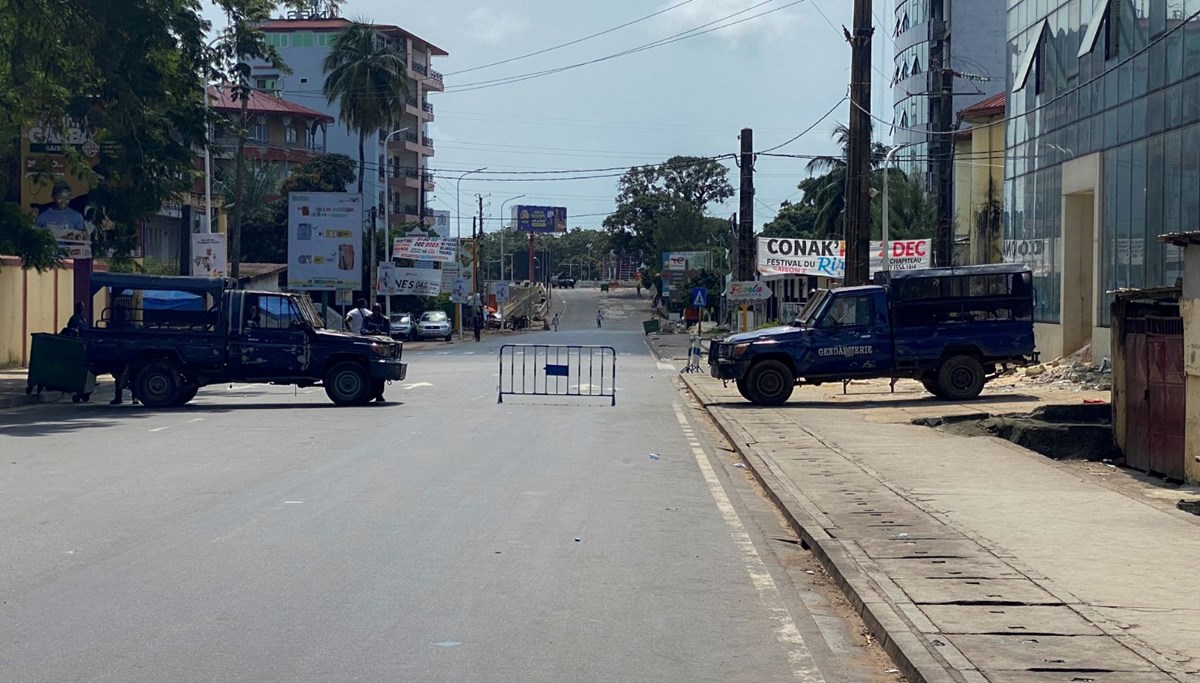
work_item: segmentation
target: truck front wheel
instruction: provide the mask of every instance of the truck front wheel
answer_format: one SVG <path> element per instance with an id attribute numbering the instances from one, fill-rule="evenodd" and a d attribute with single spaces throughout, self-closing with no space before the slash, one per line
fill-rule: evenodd
<path id="1" fill-rule="evenodd" d="M 352 362 L 343 362 L 335 365 L 329 370 L 324 379 L 324 388 L 331 401 L 340 406 L 362 406 L 368 404 L 372 398 L 373 386 L 368 372 L 362 365 Z"/>
<path id="2" fill-rule="evenodd" d="M 763 360 L 753 365 L 746 377 L 746 390 L 749 400 L 756 404 L 768 406 L 778 406 L 786 402 L 791 395 L 795 385 L 795 379 L 790 369 L 787 365 L 780 361 L 774 360 Z"/>
<path id="3" fill-rule="evenodd" d="M 176 405 L 175 401 L 183 381 L 181 374 L 175 363 L 168 360 L 158 360 L 149 362 L 142 366 L 137 373 L 134 380 L 136 398 L 142 402 L 146 407 L 155 408 L 170 407 Z"/>
<path id="4" fill-rule="evenodd" d="M 942 363 L 937 372 L 937 387 L 940 391 L 935 394 L 941 398 L 958 401 L 969 400 L 978 397 L 984 386 L 986 379 L 984 369 L 979 360 L 971 356 L 957 355 L 947 359 Z"/>

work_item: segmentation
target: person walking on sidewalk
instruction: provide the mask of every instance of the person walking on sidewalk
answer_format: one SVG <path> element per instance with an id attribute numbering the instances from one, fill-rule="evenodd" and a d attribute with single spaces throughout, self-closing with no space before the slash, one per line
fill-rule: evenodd
<path id="1" fill-rule="evenodd" d="M 603 316 L 602 310 L 598 310 L 596 315 L 596 319 L 597 327 L 602 328 Z"/>
<path id="2" fill-rule="evenodd" d="M 477 343 L 481 341 L 481 336 L 484 323 L 484 315 L 482 307 L 476 307 L 473 317 L 472 326 L 474 337 Z"/>
<path id="3" fill-rule="evenodd" d="M 560 317 L 559 313 L 555 313 L 552 320 L 552 325 L 555 332 L 557 332 L 559 328 L 560 321 Z"/>
<path id="4" fill-rule="evenodd" d="M 356 301 L 355 308 L 350 311 L 346 316 L 344 321 L 347 331 L 353 334 L 361 334 L 362 332 L 364 323 L 370 315 L 367 309 L 365 299 L 361 298 Z"/>

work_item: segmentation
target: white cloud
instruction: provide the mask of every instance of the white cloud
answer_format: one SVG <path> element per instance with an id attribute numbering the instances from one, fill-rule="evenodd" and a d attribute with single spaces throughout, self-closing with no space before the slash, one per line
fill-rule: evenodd
<path id="1" fill-rule="evenodd" d="M 661 16 L 662 22 L 674 32 L 681 32 L 705 26 L 699 31 L 710 31 L 720 26 L 733 25 L 706 34 L 704 38 L 711 38 L 735 45 L 747 41 L 755 42 L 763 39 L 781 36 L 788 32 L 796 18 L 794 10 L 790 8 L 772 12 L 763 16 L 756 16 L 780 7 L 787 3 L 770 3 L 751 9 L 757 2 L 745 0 L 694 0 L 690 3 Z M 664 3 L 663 8 L 679 4 L 679 0 Z"/>
<path id="2" fill-rule="evenodd" d="M 505 10 L 483 5 L 471 11 L 466 18 L 466 25 L 469 35 L 482 44 L 490 46 L 511 45 L 514 38 L 528 27 L 527 22 L 513 14 Z"/>

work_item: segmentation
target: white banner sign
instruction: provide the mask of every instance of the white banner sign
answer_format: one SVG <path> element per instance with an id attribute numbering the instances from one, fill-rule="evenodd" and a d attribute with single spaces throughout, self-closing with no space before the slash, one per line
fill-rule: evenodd
<path id="1" fill-rule="evenodd" d="M 456 240 L 443 238 L 429 237 L 399 237 L 394 240 L 393 258 L 409 259 L 419 261 L 429 261 L 442 262 L 453 261 L 457 250 L 456 245 Z"/>
<path id="2" fill-rule="evenodd" d="M 510 286 L 508 282 L 495 282 L 492 287 L 497 303 L 503 304 L 510 298 Z"/>
<path id="3" fill-rule="evenodd" d="M 451 301 L 455 303 L 463 303 L 467 302 L 470 294 L 470 283 L 467 278 L 459 277 L 455 277 L 452 282 L 451 289 Z"/>
<path id="4" fill-rule="evenodd" d="M 395 263 L 385 262 L 377 264 L 376 275 L 376 290 L 381 295 L 393 296 L 399 293 L 394 289 L 395 267 Z"/>
<path id="5" fill-rule="evenodd" d="M 399 295 L 406 295 L 426 297 L 435 297 L 441 293 L 442 273 L 434 269 L 412 268 L 395 268 L 391 270 L 391 279 L 389 283 L 389 290 Z"/>
<path id="6" fill-rule="evenodd" d="M 759 237 L 757 247 L 757 268 L 759 273 L 765 275 L 794 275 L 821 276 L 840 279 L 844 277 L 845 263 L 844 242 L 837 240 L 823 240 Z M 893 240 L 889 242 L 890 251 L 889 270 L 909 270 L 930 267 L 932 251 L 930 239 L 914 240 Z M 873 241 L 870 245 L 870 269 L 872 273 L 882 271 L 883 241 Z"/>
<path id="7" fill-rule="evenodd" d="M 196 233 L 191 235 L 191 276 L 221 278 L 225 277 L 227 272 L 226 259 L 226 235 L 219 233 Z"/>
<path id="8" fill-rule="evenodd" d="M 770 298 L 773 294 L 770 288 L 766 286 L 766 283 L 759 281 L 735 281 L 730 283 L 725 294 L 728 301 L 733 302 L 748 302 L 765 300 Z"/>
<path id="9" fill-rule="evenodd" d="M 362 195 L 352 193 L 294 193 L 289 194 L 288 289 L 357 289 L 361 287 L 362 262 L 360 258 L 363 226 Z"/>
<path id="10" fill-rule="evenodd" d="M 1002 250 L 1002 258 L 1005 263 L 1021 263 L 1030 266 L 1033 276 L 1049 276 L 1053 270 L 1053 266 L 1056 262 L 1059 238 L 1043 238 L 1039 239 L 1026 239 L 1004 240 Z"/>

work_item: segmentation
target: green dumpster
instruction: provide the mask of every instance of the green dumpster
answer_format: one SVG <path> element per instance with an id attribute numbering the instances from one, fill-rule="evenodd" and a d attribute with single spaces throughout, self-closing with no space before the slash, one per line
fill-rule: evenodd
<path id="1" fill-rule="evenodd" d="M 643 321 L 644 334 L 648 335 L 654 333 L 658 333 L 660 330 L 660 322 L 657 318 L 651 320 Z"/>
<path id="2" fill-rule="evenodd" d="M 600 285 L 600 291 L 603 292 L 609 292 L 609 285 L 608 283 L 604 283 Z"/>
<path id="3" fill-rule="evenodd" d="M 59 391 L 72 394 L 74 402 L 88 401 L 95 388 L 95 377 L 88 367 L 84 342 L 78 338 L 44 333 L 32 334 L 30 362 L 27 379 L 26 395 L 36 390 L 40 393 L 44 390 Z"/>

